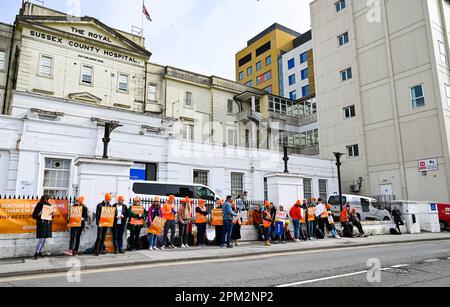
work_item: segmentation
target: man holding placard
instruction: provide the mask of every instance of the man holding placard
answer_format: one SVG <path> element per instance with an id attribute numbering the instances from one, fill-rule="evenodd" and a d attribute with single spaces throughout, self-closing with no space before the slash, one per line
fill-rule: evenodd
<path id="1" fill-rule="evenodd" d="M 98 256 L 101 254 L 105 254 L 105 247 L 104 245 L 108 229 L 113 227 L 114 223 L 115 215 L 115 208 L 111 204 L 112 197 L 110 193 L 106 193 L 103 201 L 97 205 L 96 212 L 97 236 L 95 247 L 95 255 Z"/>
<path id="2" fill-rule="evenodd" d="M 80 242 L 82 232 L 85 227 L 85 222 L 88 217 L 88 210 L 84 203 L 84 197 L 80 195 L 75 203 L 71 208 L 70 212 L 68 228 L 70 228 L 70 240 L 69 249 L 66 253 L 66 255 L 71 256 L 76 256 L 78 253 Z"/>
<path id="3" fill-rule="evenodd" d="M 284 232 L 285 228 L 285 224 L 286 222 L 289 218 L 287 213 L 284 209 L 284 206 L 280 205 L 279 209 L 276 213 L 275 220 L 275 227 L 276 243 L 279 244 L 286 244 L 286 240 Z"/>

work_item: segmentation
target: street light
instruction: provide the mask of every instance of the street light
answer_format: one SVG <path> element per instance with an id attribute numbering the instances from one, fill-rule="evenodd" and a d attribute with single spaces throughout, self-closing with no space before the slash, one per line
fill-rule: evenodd
<path id="1" fill-rule="evenodd" d="M 336 159 L 336 163 L 338 176 L 338 181 L 339 195 L 339 199 L 340 209 L 342 212 L 343 208 L 343 204 L 342 199 L 343 201 L 342 193 L 341 174 L 340 168 L 342 164 L 341 162 L 341 158 L 344 154 L 343 153 L 335 152 L 334 151 L 334 155 Z"/>

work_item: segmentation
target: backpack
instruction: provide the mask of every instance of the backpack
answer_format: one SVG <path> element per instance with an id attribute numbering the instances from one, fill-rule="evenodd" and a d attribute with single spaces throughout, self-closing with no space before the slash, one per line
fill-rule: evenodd
<path id="1" fill-rule="evenodd" d="M 316 238 L 319 239 L 324 239 L 325 237 L 324 232 L 323 234 L 322 230 L 318 229 L 316 229 L 315 234 L 316 234 Z"/>

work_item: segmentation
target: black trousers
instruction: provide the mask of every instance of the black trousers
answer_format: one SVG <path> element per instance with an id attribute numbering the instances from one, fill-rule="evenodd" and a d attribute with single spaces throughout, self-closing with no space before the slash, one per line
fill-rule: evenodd
<path id="1" fill-rule="evenodd" d="M 361 221 L 355 220 L 352 222 L 354 226 L 356 226 L 358 230 L 361 235 L 365 235 L 365 233 L 363 229 L 362 224 L 359 222 Z"/>
<path id="2" fill-rule="evenodd" d="M 108 228 L 106 228 L 98 227 L 97 232 L 97 237 L 95 245 L 95 250 L 97 254 L 101 254 L 100 253 L 105 251 L 105 247 L 104 244 Z"/>
<path id="3" fill-rule="evenodd" d="M 132 230 L 130 231 L 131 235 L 131 250 L 136 250 L 140 247 L 139 246 L 140 235 L 142 228 L 143 227 L 137 226 Z"/>
<path id="4" fill-rule="evenodd" d="M 181 222 L 178 223 L 179 229 L 179 235 L 181 244 L 187 245 L 188 243 L 188 224 L 184 224 Z"/>
<path id="5" fill-rule="evenodd" d="M 404 226 L 406 224 L 400 219 L 395 219 L 396 228 L 397 228 L 400 233 L 401 233 L 401 231 L 400 226 Z"/>
<path id="6" fill-rule="evenodd" d="M 173 244 L 175 236 L 175 221 L 173 220 L 169 221 L 166 221 L 164 228 L 164 234 L 163 241 L 163 245 L 167 247 Z M 169 229 L 171 232 L 171 236 L 169 241 L 168 242 L 168 237 Z"/>
<path id="7" fill-rule="evenodd" d="M 70 241 L 69 250 L 71 250 L 77 252 L 78 252 L 80 244 L 80 240 L 83 229 L 82 227 L 78 227 L 74 228 L 71 228 L 70 233 Z"/>
<path id="8" fill-rule="evenodd" d="M 222 242 L 222 236 L 224 229 L 224 227 L 222 226 L 215 226 L 216 242 L 216 246 L 221 246 Z"/>
<path id="9" fill-rule="evenodd" d="M 202 223 L 200 224 L 196 224 L 197 226 L 197 243 L 198 245 L 202 245 L 205 244 L 206 227 L 206 223 Z"/>
<path id="10" fill-rule="evenodd" d="M 113 236 L 114 248 L 116 251 L 119 250 L 123 250 L 123 237 L 125 230 L 125 225 L 121 224 L 122 225 L 118 225 L 114 226 L 113 231 Z"/>

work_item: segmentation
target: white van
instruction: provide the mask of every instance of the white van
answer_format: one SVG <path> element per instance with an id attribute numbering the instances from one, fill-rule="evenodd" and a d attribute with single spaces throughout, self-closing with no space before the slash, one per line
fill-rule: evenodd
<path id="1" fill-rule="evenodd" d="M 362 196 L 343 194 L 342 197 L 342 203 L 344 206 L 347 202 L 358 211 L 359 219 L 362 221 L 368 220 L 375 221 L 389 221 L 392 219 L 391 215 L 388 210 L 384 209 L 375 199 Z M 333 214 L 337 219 L 340 215 L 340 208 L 339 195 L 335 194 L 330 196 L 328 202 L 332 207 Z"/>
<path id="2" fill-rule="evenodd" d="M 192 199 L 202 199 L 206 201 L 211 201 L 213 202 L 221 198 L 220 196 L 208 187 L 200 184 L 163 182 L 145 181 L 130 181 L 130 196 L 133 198 L 137 196 L 141 197 L 143 199 L 150 199 L 155 197 L 166 198 L 171 195 L 173 195 L 177 198 L 183 198 L 188 197 Z"/>

